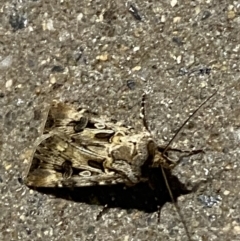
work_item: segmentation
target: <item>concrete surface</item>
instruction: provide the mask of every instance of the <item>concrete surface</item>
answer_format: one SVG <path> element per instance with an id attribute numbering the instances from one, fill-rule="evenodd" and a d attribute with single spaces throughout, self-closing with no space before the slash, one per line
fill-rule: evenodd
<path id="1" fill-rule="evenodd" d="M 21 183 L 27 164 L 25 154 L 39 135 L 45 112 L 52 99 L 73 102 L 107 116 L 121 120 L 140 129 L 139 112 L 141 96 L 144 90 L 151 89 L 147 102 L 147 115 L 148 123 L 158 143 L 165 146 L 177 129 L 198 105 L 216 90 L 217 94 L 198 113 L 183 130 L 173 145 L 182 149 L 203 149 L 205 154 L 183 159 L 182 163 L 174 170 L 174 174 L 194 192 L 178 197 L 178 203 L 192 240 L 240 240 L 239 164 L 240 118 L 239 98 L 240 90 L 239 60 L 240 44 L 240 4 L 236 1 L 177 1 L 137 1 L 133 2 L 119 1 L 55 1 L 29 0 L 27 1 L 2 1 L 0 14 L 1 18 L 0 33 L 0 102 L 1 134 L 0 145 L 1 149 L 0 164 L 0 240 L 125 240 L 187 240 L 186 233 L 178 214 L 171 203 L 166 203 L 162 208 L 160 224 L 157 220 L 157 212 L 149 213 L 136 209 L 129 210 L 118 208 L 112 208 L 97 222 L 96 217 L 102 209 L 102 205 L 94 205 L 57 198 L 31 190 Z"/>

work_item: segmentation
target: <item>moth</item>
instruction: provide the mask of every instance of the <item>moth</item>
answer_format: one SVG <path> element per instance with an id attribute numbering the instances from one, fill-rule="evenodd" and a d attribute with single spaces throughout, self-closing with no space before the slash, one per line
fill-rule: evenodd
<path id="1" fill-rule="evenodd" d="M 54 102 L 51 107 L 48 115 L 41 142 L 37 147 L 33 157 L 30 169 L 26 179 L 26 184 L 30 186 L 39 187 L 73 187 L 124 183 L 127 185 L 132 185 L 145 180 L 141 170 L 144 165 L 152 165 L 157 161 L 156 146 L 149 133 L 145 131 L 138 133 L 132 128 L 126 127 L 118 122 L 114 123 L 100 118 L 91 112 L 84 110 L 76 110 L 69 105 Z"/>
<path id="2" fill-rule="evenodd" d="M 76 110 L 72 105 L 54 101 L 49 110 L 45 124 L 44 130 L 36 149 L 33 153 L 32 160 L 25 181 L 26 185 L 36 187 L 74 187 L 123 183 L 130 186 L 140 182 L 144 182 L 148 181 L 147 176 L 143 175 L 146 167 L 161 167 L 173 168 L 177 163 L 171 161 L 165 154 L 174 139 L 182 127 L 177 132 L 173 138 L 163 151 L 156 144 L 147 126 L 145 116 L 145 99 L 146 95 L 144 94 L 142 100 L 141 114 L 140 115 L 143 120 L 143 130 L 139 132 L 133 128 L 116 121 L 106 120 L 102 117 L 85 109 L 80 109 Z M 208 101 L 213 96 L 211 96 L 182 124 L 185 125 L 198 109 Z M 198 153 L 198 151 L 193 151 L 193 153 Z"/>
<path id="3" fill-rule="evenodd" d="M 149 182 L 149 169 L 158 167 L 162 169 L 166 185 L 169 187 L 167 179 L 164 173 L 164 169 L 171 169 L 179 163 L 174 162 L 169 159 L 166 153 L 170 148 L 171 143 L 182 128 L 189 120 L 215 93 L 202 103 L 183 124 L 172 139 L 164 149 L 157 145 L 147 126 L 145 115 L 145 104 L 146 94 L 143 95 L 141 103 L 141 117 L 143 121 L 143 127 L 141 131 L 134 129 L 114 120 L 109 120 L 89 111 L 85 109 L 76 109 L 72 105 L 54 101 L 50 107 L 45 123 L 43 134 L 37 142 L 33 152 L 25 180 L 25 185 L 36 188 L 69 188 L 102 185 L 111 185 L 123 183 L 128 186 L 133 186 L 141 182 Z M 200 153 L 196 150 L 191 152 L 191 154 Z M 174 199 L 169 188 L 170 198 Z"/>

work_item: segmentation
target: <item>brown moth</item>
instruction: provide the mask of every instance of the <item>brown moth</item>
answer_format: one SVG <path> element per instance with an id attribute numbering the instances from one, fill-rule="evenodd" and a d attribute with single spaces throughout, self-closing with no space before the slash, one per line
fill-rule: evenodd
<path id="1" fill-rule="evenodd" d="M 131 127 L 128 127 L 119 122 L 109 120 L 83 109 L 76 110 L 72 105 L 54 101 L 50 107 L 44 127 L 43 134 L 37 142 L 35 151 L 33 151 L 32 158 L 25 180 L 25 185 L 36 188 L 70 188 L 101 185 L 110 185 L 123 183 L 128 186 L 133 186 L 141 182 L 149 182 L 149 178 L 148 174 L 145 170 L 149 168 L 158 167 L 162 169 L 163 176 L 170 195 L 173 202 L 175 202 L 164 171 L 166 169 L 171 169 L 179 163 L 173 162 L 168 158 L 166 154 L 169 149 L 172 142 L 181 129 L 187 122 L 215 93 L 201 104 L 197 110 L 189 117 L 179 129 L 175 135 L 165 148 L 158 147 L 147 127 L 145 116 L 145 111 L 144 104 L 146 95 L 144 94 L 142 100 L 141 116 L 143 120 L 143 127 L 142 131 L 138 131 Z M 192 151 L 191 154 L 199 153 L 199 151 Z M 187 237 L 190 237 L 187 231 L 186 227 Z"/>
<path id="2" fill-rule="evenodd" d="M 107 121 L 85 110 L 76 111 L 72 106 L 60 103 L 54 102 L 51 107 L 48 115 L 41 142 L 37 147 L 33 157 L 29 172 L 25 181 L 28 186 L 41 187 L 65 187 L 101 185 L 124 183 L 130 186 L 142 181 L 147 181 L 142 176 L 141 169 L 144 164 L 152 165 L 157 159 L 155 153 L 157 147 L 152 139 L 150 134 L 146 131 L 138 133 L 132 128 L 126 127 L 118 123 Z"/>

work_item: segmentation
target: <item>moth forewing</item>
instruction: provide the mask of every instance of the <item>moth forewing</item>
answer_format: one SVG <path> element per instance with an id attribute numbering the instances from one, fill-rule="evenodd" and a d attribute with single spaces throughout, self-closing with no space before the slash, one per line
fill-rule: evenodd
<path id="1" fill-rule="evenodd" d="M 108 185 L 112 184 L 123 183 L 127 185 L 133 185 L 142 181 L 146 181 L 146 177 L 142 177 L 141 169 L 148 161 L 148 165 L 153 162 L 156 146 L 148 132 L 137 133 L 133 128 L 126 127 L 118 123 L 113 123 L 85 110 L 78 111 L 70 105 L 56 102 L 54 102 L 49 110 L 43 134 L 38 141 L 32 157 L 30 167 L 25 182 L 27 185 L 37 187 L 77 187 L 104 184 Z M 88 172 L 88 176 L 84 175 Z"/>

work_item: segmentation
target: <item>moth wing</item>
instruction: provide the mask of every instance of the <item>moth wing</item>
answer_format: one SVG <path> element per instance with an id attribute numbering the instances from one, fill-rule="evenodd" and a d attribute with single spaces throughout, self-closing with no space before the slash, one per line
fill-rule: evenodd
<path id="1" fill-rule="evenodd" d="M 78 176 L 74 175 L 69 178 L 64 178 L 62 174 L 57 172 L 53 170 L 43 169 L 35 169 L 34 171 L 30 172 L 26 179 L 25 178 L 25 183 L 27 186 L 39 188 L 37 187 L 60 187 L 58 188 L 66 187 L 70 188 L 87 186 L 102 185 L 112 185 L 116 184 L 123 183 L 127 184 L 127 180 L 122 177 L 121 175 L 113 173 L 107 174 L 97 174 L 93 176 L 88 176 L 87 177 L 87 172 L 83 175 L 86 175 L 86 176 Z"/>
<path id="2" fill-rule="evenodd" d="M 49 134 L 42 137 L 40 142 L 33 154 L 27 175 L 25 179 L 25 184 L 29 186 L 40 187 L 74 187 L 97 185 L 107 185 L 121 183 L 126 183 L 129 181 L 125 176 L 110 170 L 106 172 L 103 166 L 106 157 L 102 151 L 102 156 L 100 156 L 98 151 L 95 156 L 93 151 L 98 149 L 100 147 L 93 147 L 89 150 L 82 146 L 76 145 L 69 140 L 60 135 L 54 134 Z M 71 166 L 66 167 L 66 163 Z"/>

